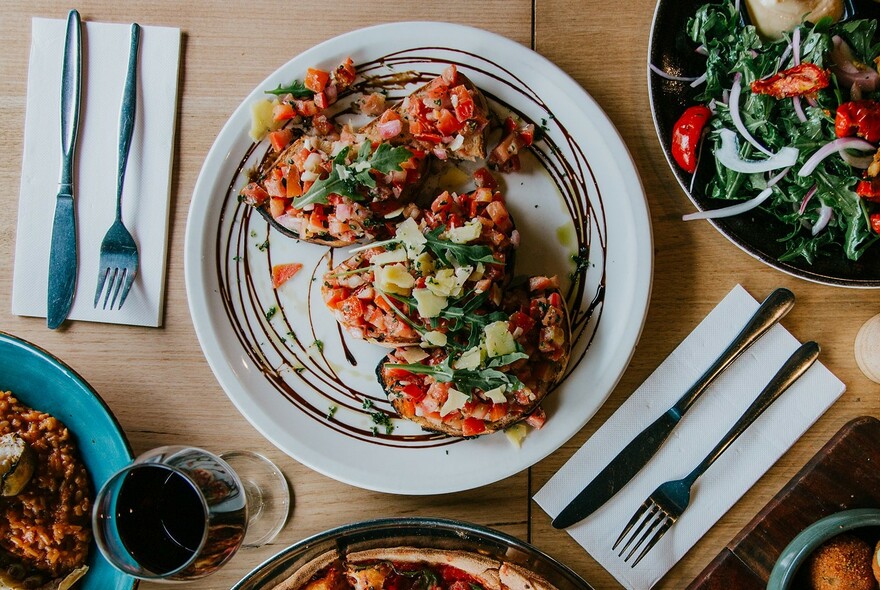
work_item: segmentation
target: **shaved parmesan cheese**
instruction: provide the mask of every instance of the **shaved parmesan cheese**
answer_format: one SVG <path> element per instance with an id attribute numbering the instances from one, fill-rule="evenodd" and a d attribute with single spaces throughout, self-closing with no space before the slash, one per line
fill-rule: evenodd
<path id="1" fill-rule="evenodd" d="M 424 252 L 415 258 L 413 268 L 422 275 L 427 275 L 434 271 L 435 266 L 433 257 L 428 252 Z"/>
<path id="2" fill-rule="evenodd" d="M 414 258 L 421 254 L 428 239 L 422 233 L 417 223 L 411 218 L 408 218 L 399 224 L 395 233 L 396 238 L 400 240 L 405 245 L 410 257 Z"/>
<path id="3" fill-rule="evenodd" d="M 416 300 L 418 313 L 422 318 L 433 318 L 439 316 L 440 312 L 447 306 L 447 298 L 445 297 L 436 295 L 428 289 L 413 289 L 412 294 Z"/>
<path id="4" fill-rule="evenodd" d="M 483 225 L 479 220 L 474 219 L 459 227 L 447 230 L 444 234 L 445 238 L 454 243 L 463 244 L 478 239 L 482 232 Z"/>
<path id="5" fill-rule="evenodd" d="M 490 323 L 485 327 L 486 345 L 487 353 L 489 357 L 497 357 L 516 352 L 516 344 L 512 334 L 509 330 L 509 326 L 508 322 L 503 320 Z"/>
<path id="6" fill-rule="evenodd" d="M 381 265 L 399 262 L 405 262 L 407 258 L 405 250 L 399 248 L 395 250 L 389 250 L 373 256 L 370 260 L 371 264 L 376 265 Z"/>
<path id="7" fill-rule="evenodd" d="M 426 279 L 426 286 L 430 291 L 436 295 L 446 297 L 454 295 L 457 287 L 453 269 L 441 269 L 432 276 Z"/>
<path id="8" fill-rule="evenodd" d="M 250 135 L 253 140 L 258 141 L 262 140 L 268 132 L 276 129 L 280 126 L 280 122 L 275 122 L 273 114 L 274 102 L 267 99 L 257 101 L 251 105 L 251 119 L 252 125 L 250 131 Z"/>
<path id="9" fill-rule="evenodd" d="M 416 363 L 428 358 L 429 354 L 422 349 L 417 347 L 409 347 L 398 350 L 398 354 L 403 357 L 406 362 L 410 364 Z"/>
<path id="10" fill-rule="evenodd" d="M 475 269 L 469 278 L 475 282 L 480 280 L 483 276 L 485 271 L 485 267 L 483 263 L 478 262 Z"/>
<path id="11" fill-rule="evenodd" d="M 403 264 L 398 263 L 393 265 L 377 267 L 374 273 L 376 287 L 382 291 L 409 296 L 415 282 L 415 279 L 407 270 Z"/>
<path id="12" fill-rule="evenodd" d="M 451 387 L 448 391 L 448 397 L 440 409 L 440 413 L 441 417 L 445 416 L 454 411 L 461 409 L 469 400 L 469 396 Z"/>
<path id="13" fill-rule="evenodd" d="M 390 212 L 385 214 L 384 217 L 386 219 L 390 219 L 395 217 L 399 215 L 403 212 L 403 207 L 400 207 Z"/>
<path id="14" fill-rule="evenodd" d="M 444 347 L 447 343 L 447 338 L 444 333 L 437 331 L 431 331 L 423 334 L 422 337 L 423 342 L 421 344 L 422 347 Z"/>
<path id="15" fill-rule="evenodd" d="M 480 346 L 476 346 L 466 351 L 454 362 L 453 367 L 456 369 L 475 369 L 479 367 L 483 358 L 483 348 Z"/>
<path id="16" fill-rule="evenodd" d="M 484 392 L 484 396 L 495 404 L 502 404 L 508 401 L 504 393 L 506 389 L 506 386 L 500 386 L 491 390 Z"/>
<path id="17" fill-rule="evenodd" d="M 505 431 L 508 440 L 518 448 L 520 448 L 528 433 L 527 426 L 523 423 L 517 423 L 507 428 Z"/>

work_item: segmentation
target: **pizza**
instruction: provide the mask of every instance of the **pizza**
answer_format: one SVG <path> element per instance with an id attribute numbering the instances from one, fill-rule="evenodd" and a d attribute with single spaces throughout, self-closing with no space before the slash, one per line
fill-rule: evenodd
<path id="1" fill-rule="evenodd" d="M 352 552 L 343 557 L 334 552 L 322 555 L 306 564 L 275 586 L 273 590 L 556 590 L 552 584 L 539 575 L 519 565 L 497 560 L 475 552 L 409 547 L 395 547 Z"/>

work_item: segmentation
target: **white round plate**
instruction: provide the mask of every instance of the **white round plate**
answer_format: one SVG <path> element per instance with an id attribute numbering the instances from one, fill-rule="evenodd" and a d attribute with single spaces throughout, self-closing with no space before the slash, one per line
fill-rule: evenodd
<path id="1" fill-rule="evenodd" d="M 195 329 L 212 370 L 236 407 L 268 440 L 308 467 L 353 486 L 405 495 L 447 493 L 487 485 L 525 469 L 557 449 L 582 428 L 604 402 L 626 368 L 641 331 L 649 302 L 652 272 L 652 239 L 646 203 L 635 167 L 617 131 L 591 97 L 554 64 L 516 42 L 478 29 L 443 23 L 416 22 L 382 25 L 341 35 L 302 53 L 273 73 L 246 98 L 221 131 L 207 157 L 195 188 L 186 231 L 185 262 L 187 293 Z M 254 146 L 249 136 L 251 104 L 265 96 L 264 91 L 303 77 L 308 67 L 330 69 L 351 55 L 361 75 L 373 76 L 415 71 L 436 76 L 452 62 L 485 92 L 493 110 L 503 118 L 512 111 L 545 128 L 545 134 L 522 159 L 522 171 L 500 177 L 508 204 L 522 237 L 515 268 L 518 274 L 559 274 L 572 316 L 574 345 L 567 375 L 543 404 L 549 418 L 542 429 L 530 432 L 519 449 L 501 433 L 466 441 L 424 432 L 411 423 L 395 418 L 373 371 L 388 350 L 344 336 L 320 298 L 320 278 L 331 263 L 338 264 L 348 253 L 292 240 L 270 229 L 262 217 L 236 199 L 250 169 L 267 149 L 265 144 Z M 294 278 L 273 290 L 271 265 L 293 262 L 305 265 Z M 569 279 L 580 247 L 589 255 L 586 272 Z M 441 184 L 466 188 L 466 175 L 445 174 Z M 384 423 L 389 416 L 394 430 L 387 432 Z"/>

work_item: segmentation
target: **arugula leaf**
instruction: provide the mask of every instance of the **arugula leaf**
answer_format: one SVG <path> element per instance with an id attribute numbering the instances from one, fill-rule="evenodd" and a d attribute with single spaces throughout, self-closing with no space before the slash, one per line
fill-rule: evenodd
<path id="1" fill-rule="evenodd" d="M 500 387 L 505 387 L 509 390 L 515 391 L 524 387 L 523 383 L 516 377 L 502 372 L 494 368 L 476 369 L 453 369 L 450 363 L 452 359 L 448 356 L 442 363 L 435 365 L 426 365 L 419 363 L 404 364 L 392 363 L 385 363 L 385 366 L 403 370 L 416 374 L 422 374 L 431 376 L 437 381 L 443 383 L 453 383 L 461 392 L 471 395 L 474 388 L 486 391 Z"/>
<path id="2" fill-rule="evenodd" d="M 279 85 L 276 89 L 263 91 L 266 93 L 280 96 L 290 94 L 299 99 L 309 99 L 314 96 L 314 92 L 306 87 L 302 81 L 295 79 L 288 86 Z"/>
<path id="3" fill-rule="evenodd" d="M 447 266 L 463 266 L 470 265 L 475 266 L 480 262 L 490 264 L 501 264 L 494 257 L 490 248 L 484 245 L 468 244 L 459 244 L 440 238 L 441 234 L 446 230 L 441 226 L 425 234 L 427 241 L 425 245 L 434 255 L 440 261 Z"/>
<path id="4" fill-rule="evenodd" d="M 326 179 L 317 179 L 305 194 L 293 200 L 293 206 L 298 209 L 310 204 L 328 204 L 331 193 L 347 197 L 355 201 L 361 201 L 366 198 L 362 193 L 362 188 L 372 189 L 376 188 L 376 183 L 369 171 L 376 170 L 383 174 L 402 170 L 401 164 L 411 158 L 413 154 L 406 148 L 402 146 L 392 148 L 389 144 L 382 143 L 370 156 L 371 143 L 365 140 L 352 164 L 345 164 L 351 147 L 343 148 L 333 160 L 332 170 Z"/>

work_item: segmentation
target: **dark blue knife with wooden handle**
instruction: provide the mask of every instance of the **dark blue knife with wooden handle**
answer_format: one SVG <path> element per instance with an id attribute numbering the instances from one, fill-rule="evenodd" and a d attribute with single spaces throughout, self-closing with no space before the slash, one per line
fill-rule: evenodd
<path id="1" fill-rule="evenodd" d="M 77 263 L 76 229 L 73 178 L 74 157 L 80 109 L 81 69 L 81 21 L 77 10 L 71 10 L 68 17 L 62 72 L 61 111 L 61 137 L 62 153 L 61 172 L 55 210 L 50 250 L 48 281 L 47 324 L 50 329 L 55 329 L 63 323 L 69 314 L 76 285 Z"/>

